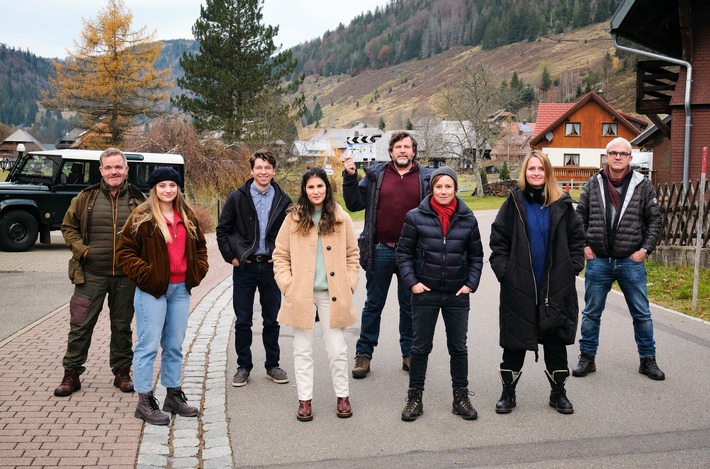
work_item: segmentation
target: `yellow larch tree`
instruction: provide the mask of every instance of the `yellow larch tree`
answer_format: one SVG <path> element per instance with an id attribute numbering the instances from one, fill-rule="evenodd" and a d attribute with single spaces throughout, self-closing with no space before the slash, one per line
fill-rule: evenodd
<path id="1" fill-rule="evenodd" d="M 153 65 L 160 52 L 160 43 L 154 41 L 155 33 L 146 33 L 146 26 L 136 31 L 131 30 L 133 16 L 122 0 L 109 0 L 95 19 L 83 19 L 84 27 L 79 41 L 74 41 L 75 51 L 67 50 L 68 58 L 64 63 L 55 61 L 57 78 L 50 78 L 50 89 L 43 94 L 43 104 L 56 110 L 77 112 L 81 119 L 81 127 L 89 130 L 91 146 L 119 145 L 123 134 L 134 125 L 140 124 L 140 119 L 156 116 L 164 112 L 158 106 L 163 103 L 168 104 L 168 92 L 172 85 L 169 80 L 170 69 L 158 71 Z"/>

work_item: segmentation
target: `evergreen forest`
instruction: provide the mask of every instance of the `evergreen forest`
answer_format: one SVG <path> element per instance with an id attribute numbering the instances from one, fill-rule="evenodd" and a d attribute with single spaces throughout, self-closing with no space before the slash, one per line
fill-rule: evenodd
<path id="1" fill-rule="evenodd" d="M 364 70 L 384 68 L 414 59 L 425 59 L 457 46 L 481 46 L 485 51 L 519 41 L 532 41 L 541 36 L 581 27 L 610 19 L 620 0 L 391 0 L 387 6 L 359 15 L 347 27 L 341 23 L 335 31 L 328 31 L 321 37 L 295 47 L 293 53 L 299 64 L 293 76 L 318 74 L 328 76 L 344 73 L 355 75 Z"/>

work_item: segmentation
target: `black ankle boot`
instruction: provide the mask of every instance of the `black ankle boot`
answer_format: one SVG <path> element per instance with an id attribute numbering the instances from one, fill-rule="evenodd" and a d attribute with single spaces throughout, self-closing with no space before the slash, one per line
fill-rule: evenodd
<path id="1" fill-rule="evenodd" d="M 500 399 L 496 404 L 496 413 L 505 414 L 512 412 L 512 410 L 516 405 L 516 396 L 515 391 L 517 383 L 522 373 L 511 370 L 500 369 L 499 372 L 503 388 L 503 389 Z"/>
<path id="2" fill-rule="evenodd" d="M 572 374 L 576 377 L 583 377 L 588 375 L 586 374 L 596 371 L 595 359 L 595 355 L 589 354 L 585 352 L 581 352 L 579 356 L 579 361 L 577 366 L 573 370 Z"/>
<path id="3" fill-rule="evenodd" d="M 423 401 L 422 403 L 423 390 L 413 389 L 408 389 L 407 402 L 401 416 L 402 420 L 407 421 L 413 421 L 423 414 Z"/>
<path id="4" fill-rule="evenodd" d="M 639 373 L 647 375 L 650 378 L 654 380 L 665 380 L 665 375 L 661 369 L 657 365 L 655 356 L 648 356 L 650 357 L 640 358 L 640 362 Z"/>
<path id="5" fill-rule="evenodd" d="M 477 412 L 470 402 L 468 388 L 454 388 L 453 393 L 452 413 L 459 415 L 465 420 L 475 420 L 477 417 Z"/>
<path id="6" fill-rule="evenodd" d="M 551 387 L 551 392 L 549 401 L 549 405 L 554 408 L 560 413 L 565 414 L 571 414 L 574 412 L 572 403 L 568 399 L 566 395 L 565 384 L 566 381 L 569 376 L 569 370 L 557 370 L 550 372 L 546 370 L 545 372 Z"/>

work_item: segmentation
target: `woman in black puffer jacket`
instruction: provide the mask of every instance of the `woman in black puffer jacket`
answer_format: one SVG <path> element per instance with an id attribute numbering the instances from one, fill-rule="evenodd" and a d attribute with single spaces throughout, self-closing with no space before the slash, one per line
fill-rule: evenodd
<path id="1" fill-rule="evenodd" d="M 438 168 L 432 175 L 430 189 L 432 194 L 426 197 L 417 208 L 407 213 L 396 253 L 402 283 L 411 289 L 414 339 L 411 355 L 409 388 L 407 402 L 402 415 L 402 420 L 413 421 L 423 412 L 422 399 L 428 357 L 432 349 L 435 327 L 440 309 L 445 323 L 453 390 L 453 413 L 467 420 L 474 420 L 478 416 L 468 397 L 468 360 L 467 339 L 469 304 L 469 294 L 475 291 L 479 284 L 483 261 L 483 253 L 477 219 L 462 200 L 455 196 L 457 181 L 456 173 L 448 167 Z"/>
<path id="2" fill-rule="evenodd" d="M 573 208 L 572 199 L 558 187 L 549 158 L 543 152 L 533 151 L 527 156 L 522 165 L 519 186 L 512 191 L 502 206 L 492 226 L 490 245 L 492 252 L 490 263 L 501 285 L 500 296 L 500 344 L 503 349 L 503 361 L 499 369 L 504 391 L 496 406 L 496 413 L 510 413 L 515 406 L 515 391 L 527 350 L 533 350 L 537 354 L 539 343 L 543 344 L 547 376 L 552 388 L 550 403 L 559 413 L 573 414 L 573 407 L 567 398 L 564 386 L 569 373 L 566 346 L 574 343 L 578 320 L 578 304 L 575 277 L 583 268 L 585 237 L 581 221 Z"/>

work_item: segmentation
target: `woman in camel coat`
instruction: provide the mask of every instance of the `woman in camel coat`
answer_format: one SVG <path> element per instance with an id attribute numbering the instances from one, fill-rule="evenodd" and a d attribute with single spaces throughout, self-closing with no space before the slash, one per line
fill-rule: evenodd
<path id="1" fill-rule="evenodd" d="M 345 418 L 352 416 L 350 401 L 347 360 L 347 348 L 343 330 L 357 321 L 353 303 L 353 294 L 357 285 L 359 273 L 359 251 L 351 218 L 334 200 L 330 183 L 324 170 L 318 167 L 307 170 L 302 179 L 299 201 L 290 210 L 278 234 L 273 255 L 275 279 L 284 296 L 278 318 L 279 323 L 294 327 L 294 362 L 299 404 L 297 415 L 298 421 L 310 421 L 313 417 L 311 406 L 313 391 L 313 329 L 316 321 L 320 321 L 323 335 L 329 359 L 334 390 L 337 398 L 336 410 L 338 417 Z"/>

